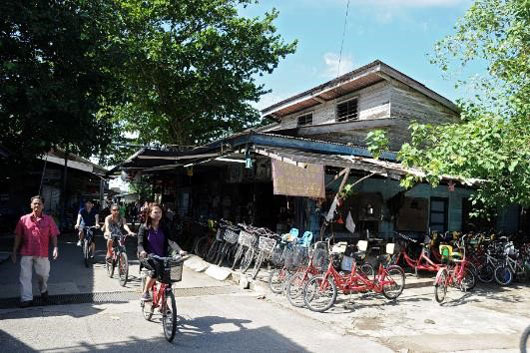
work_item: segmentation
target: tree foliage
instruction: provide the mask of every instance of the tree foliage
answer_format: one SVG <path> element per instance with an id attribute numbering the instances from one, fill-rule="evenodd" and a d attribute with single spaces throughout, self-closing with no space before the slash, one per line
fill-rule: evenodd
<path id="1" fill-rule="evenodd" d="M 266 90 L 255 82 L 256 76 L 272 72 L 282 58 L 295 50 L 295 43 L 286 44 L 276 32 L 273 22 L 279 14 L 275 11 L 265 14 L 263 18 L 245 18 L 238 15 L 238 8 L 255 2 L 250 0 L 4 0 L 0 5 L 0 144 L 31 157 L 58 146 L 83 155 L 119 156 L 122 145 L 128 143 L 125 132 L 133 133 L 135 143 L 192 144 L 206 141 L 259 123 L 259 114 L 248 103 L 257 100 Z"/>
<path id="2" fill-rule="evenodd" d="M 65 0 L 61 1 L 18 0 L 14 1 L 1 1 L 0 6 L 0 94 L 0 143 L 16 153 L 16 157 L 31 157 L 43 153 L 56 146 L 66 148 L 72 152 L 89 155 L 109 144 L 112 134 L 111 113 L 101 109 L 106 104 L 119 101 L 122 92 L 111 74 L 112 66 L 120 64 L 121 58 L 113 44 L 108 42 L 106 34 L 111 30 L 113 4 L 102 0 L 88 1 Z"/>
<path id="3" fill-rule="evenodd" d="M 282 58 L 295 50 L 295 43 L 284 44 L 272 23 L 279 14 L 275 11 L 265 14 L 264 18 L 245 18 L 238 15 L 237 7 L 251 4 L 250 0 L 194 0 L 182 1 L 160 0 L 156 1 L 120 1 L 121 10 L 128 33 L 124 40 L 129 51 L 127 56 L 131 59 L 125 64 L 122 78 L 127 96 L 126 103 L 116 107 L 117 118 L 125 123 L 125 129 L 139 134 L 139 140 L 144 142 L 155 141 L 165 144 L 191 144 L 202 143 L 256 124 L 259 118 L 258 112 L 250 106 L 249 102 L 257 100 L 266 91 L 255 83 L 256 75 L 272 72 Z"/>
<path id="4" fill-rule="evenodd" d="M 411 124 L 412 140 L 410 144 L 404 144 L 398 156 L 405 165 L 420 167 L 428 173 L 428 180 L 436 186 L 442 174 L 487 179 L 474 195 L 474 204 L 482 204 L 486 208 L 496 208 L 515 203 L 530 207 L 530 0 L 477 0 L 457 23 L 454 34 L 436 43 L 434 61 L 445 71 L 455 70 L 454 64 L 465 66 L 472 62 L 480 61 L 487 64 L 487 75 L 482 77 L 476 99 L 472 101 L 460 101 L 461 123 L 441 126 Z M 402 184 L 410 186 L 416 181 L 410 176 Z"/>

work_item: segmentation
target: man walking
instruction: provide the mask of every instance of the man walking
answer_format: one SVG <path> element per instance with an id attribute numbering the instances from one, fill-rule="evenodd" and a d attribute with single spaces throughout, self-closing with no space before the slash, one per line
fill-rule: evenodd
<path id="1" fill-rule="evenodd" d="M 32 283 L 32 271 L 34 267 L 37 276 L 41 297 L 45 303 L 48 299 L 47 283 L 50 269 L 50 264 L 48 256 L 49 252 L 49 243 L 51 239 L 53 246 L 53 260 L 57 259 L 58 255 L 57 238 L 59 231 L 52 217 L 47 215 L 43 214 L 44 200 L 41 196 L 35 196 L 31 198 L 31 205 L 32 213 L 22 216 L 17 225 L 15 231 L 15 241 L 12 256 L 13 263 L 16 263 L 17 253 L 20 246 L 21 264 L 19 281 L 21 285 L 21 307 L 27 307 L 31 305 L 33 300 Z"/>

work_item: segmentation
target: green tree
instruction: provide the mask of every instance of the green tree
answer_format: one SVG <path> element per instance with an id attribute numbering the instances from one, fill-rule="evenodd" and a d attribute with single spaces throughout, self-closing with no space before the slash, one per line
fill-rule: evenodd
<path id="1" fill-rule="evenodd" d="M 487 71 L 480 81 L 477 97 L 474 101 L 460 101 L 461 123 L 439 126 L 411 124 L 412 142 L 403 146 L 398 156 L 406 166 L 419 167 L 427 172 L 427 178 L 433 185 L 437 185 L 442 174 L 470 178 L 480 178 L 485 180 L 474 195 L 474 205 L 481 205 L 485 209 L 492 209 L 515 203 L 530 207 L 530 0 L 477 0 L 455 26 L 455 33 L 438 42 L 435 47 L 435 55 L 433 59 L 444 71 L 454 72 L 454 65 L 463 66 L 476 61 L 486 63 Z M 403 181 L 403 185 L 410 186 L 417 181 L 411 176 Z"/>
<path id="2" fill-rule="evenodd" d="M 108 40 L 107 34 L 113 31 L 113 19 L 116 8 L 112 2 L 101 0 L 88 1 L 72 0 L 57 1 L 35 0 L 0 1 L 0 95 L 0 143 L 15 152 L 18 159 L 31 158 L 57 146 L 86 156 L 94 153 L 110 143 L 113 132 L 112 113 L 102 107 L 113 104 L 121 100 L 121 90 L 112 73 L 112 67 L 119 66 L 122 59 L 119 46 Z"/>
<path id="3" fill-rule="evenodd" d="M 138 140 L 143 143 L 154 141 L 164 144 L 187 145 L 201 143 L 259 124 L 259 113 L 249 105 L 267 91 L 255 83 L 256 76 L 272 72 L 281 58 L 295 51 L 296 42 L 285 44 L 276 32 L 273 22 L 279 14 L 276 10 L 266 13 L 263 18 L 245 18 L 238 15 L 238 8 L 256 2 L 252 0 L 194 0 L 182 1 L 160 0 L 156 1 L 119 1 L 120 9 L 127 35 L 119 38 L 128 48 L 127 61 L 124 66 L 121 78 L 127 98 L 125 103 L 114 107 L 117 120 L 124 123 L 124 129 L 138 134 Z"/>
<path id="4" fill-rule="evenodd" d="M 258 112 L 249 105 L 267 91 L 255 82 L 257 76 L 272 72 L 281 58 L 295 51 L 296 42 L 285 44 L 272 25 L 278 14 L 275 10 L 261 18 L 245 18 L 238 15 L 238 9 L 256 2 L 251 0 L 34 0 L 7 0 L 0 3 L 0 144 L 31 157 L 57 146 L 82 155 L 99 155 L 110 164 L 129 150 L 121 148 L 132 141 L 124 137 L 126 132 L 136 134 L 135 143 L 192 144 L 204 142 L 260 123 Z"/>

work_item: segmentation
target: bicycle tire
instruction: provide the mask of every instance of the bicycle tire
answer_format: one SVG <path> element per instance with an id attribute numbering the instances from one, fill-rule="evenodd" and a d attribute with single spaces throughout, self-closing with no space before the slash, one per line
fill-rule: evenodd
<path id="1" fill-rule="evenodd" d="M 243 254 L 244 249 L 242 245 L 239 245 L 234 256 L 234 259 L 231 266 L 231 269 L 234 270 L 237 266 Z"/>
<path id="2" fill-rule="evenodd" d="M 218 266 L 222 266 L 223 262 L 227 256 L 229 249 L 229 243 L 224 243 L 221 248 L 219 252 L 218 258 L 216 262 Z"/>
<path id="3" fill-rule="evenodd" d="M 486 283 L 491 283 L 494 279 L 494 267 L 489 262 L 478 267 L 477 272 L 478 278 L 481 282 Z"/>
<path id="4" fill-rule="evenodd" d="M 252 274 L 252 279 L 256 279 L 257 276 L 261 268 L 262 264 L 264 260 L 264 254 L 260 251 L 254 263 L 254 268 Z"/>
<path id="5" fill-rule="evenodd" d="M 315 312 L 323 312 L 327 310 L 333 306 L 336 300 L 337 294 L 337 289 L 336 285 L 333 280 L 329 276 L 326 280 L 323 276 L 316 276 L 312 278 L 305 284 L 303 293 L 304 297 L 304 302 L 306 307 Z M 321 307 L 315 300 L 318 297 L 323 297 L 323 303 Z M 324 285 L 324 290 L 319 289 L 323 286 L 324 281 L 326 281 L 326 285 Z M 328 293 L 323 295 L 317 293 Z"/>
<path id="6" fill-rule="evenodd" d="M 449 274 L 446 268 L 443 268 L 439 269 L 437 274 L 435 278 L 434 290 L 435 298 L 436 301 L 441 304 L 444 300 L 446 296 L 448 284 L 449 276 Z"/>
<path id="7" fill-rule="evenodd" d="M 474 273 L 471 269 L 466 267 L 464 270 L 464 274 L 459 284 L 460 290 L 464 292 L 466 292 L 472 290 L 476 285 L 476 277 Z"/>
<path id="8" fill-rule="evenodd" d="M 269 287 L 272 292 L 276 294 L 279 294 L 283 292 L 285 288 L 287 277 L 288 279 L 288 273 L 286 269 L 284 268 L 277 268 L 270 271 L 269 276 Z"/>
<path id="9" fill-rule="evenodd" d="M 528 348 L 530 344 L 530 326 L 523 331 L 523 332 L 521 336 L 520 343 L 520 352 L 523 353 L 530 353 L 530 351 Z"/>
<path id="10" fill-rule="evenodd" d="M 253 248 L 251 247 L 247 249 L 241 261 L 240 268 L 241 272 L 244 273 L 249 269 L 252 263 L 254 256 L 255 252 Z"/>
<path id="11" fill-rule="evenodd" d="M 373 266 L 369 263 L 363 263 L 365 264 L 361 265 L 360 270 L 366 277 L 370 279 L 374 279 L 375 277 L 375 270 Z"/>
<path id="12" fill-rule="evenodd" d="M 196 242 L 193 251 L 196 255 L 204 259 L 206 256 L 209 249 L 208 243 L 209 237 L 207 236 L 201 236 Z"/>
<path id="13" fill-rule="evenodd" d="M 118 277 L 120 285 L 123 287 L 125 286 L 128 280 L 128 270 L 129 270 L 127 254 L 123 252 L 122 251 L 119 255 L 117 262 L 118 262 Z"/>
<path id="14" fill-rule="evenodd" d="M 162 318 L 162 323 L 165 337 L 168 342 L 172 342 L 174 338 L 176 333 L 177 317 L 177 311 L 176 302 L 174 294 L 171 290 L 167 290 L 165 294 L 165 302 L 161 304 Z"/>
<path id="15" fill-rule="evenodd" d="M 206 261 L 210 263 L 213 263 L 217 256 L 218 252 L 218 247 L 220 246 L 220 242 L 218 241 L 214 241 L 210 247 L 206 256 Z"/>
<path id="16" fill-rule="evenodd" d="M 382 285 L 382 292 L 384 296 L 388 299 L 394 300 L 402 294 L 405 284 L 405 274 L 402 268 L 396 265 L 386 267 L 383 277 L 382 276 L 381 280 L 386 282 L 387 281 L 393 282 L 395 284 Z"/>
<path id="17" fill-rule="evenodd" d="M 308 273 L 299 272 L 288 278 L 287 282 L 285 286 L 285 290 L 286 296 L 290 304 L 296 307 L 305 307 L 304 296 L 304 287 L 307 282 L 312 278 L 312 275 Z"/>
<path id="18" fill-rule="evenodd" d="M 494 275 L 495 279 L 498 284 L 503 286 L 508 285 L 513 281 L 513 274 L 506 264 L 502 264 L 502 265 L 497 266 L 494 271 Z"/>

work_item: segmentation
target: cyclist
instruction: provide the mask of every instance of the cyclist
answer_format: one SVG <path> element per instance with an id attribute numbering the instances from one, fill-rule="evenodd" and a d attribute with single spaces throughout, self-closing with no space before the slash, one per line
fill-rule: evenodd
<path id="1" fill-rule="evenodd" d="M 163 209 L 158 203 L 152 203 L 149 206 L 146 216 L 146 222 L 140 226 L 138 233 L 138 251 L 140 260 L 143 266 L 149 270 L 145 285 L 141 299 L 143 301 L 151 301 L 150 289 L 155 283 L 158 276 L 159 272 L 163 270 L 161 263 L 152 259 L 147 259 L 147 254 L 154 254 L 158 256 L 164 257 L 168 256 L 167 251 L 169 246 L 181 255 L 187 254 L 176 242 L 176 238 L 175 234 L 171 232 L 167 224 L 163 219 Z"/>
<path id="2" fill-rule="evenodd" d="M 95 208 L 93 203 L 90 199 L 85 202 L 85 207 L 79 211 L 76 223 L 75 228 L 79 230 L 79 241 L 77 242 L 77 246 L 81 247 L 84 237 L 84 232 L 83 228 L 85 227 L 96 226 L 96 228 L 99 228 L 99 215 Z"/>
<path id="3" fill-rule="evenodd" d="M 122 217 L 120 213 L 119 206 L 116 204 L 112 204 L 110 209 L 112 213 L 105 218 L 104 232 L 104 236 L 107 241 L 107 248 L 106 261 L 109 261 L 112 255 L 112 249 L 113 245 L 112 234 L 119 234 L 122 227 L 127 231 L 128 235 L 135 235 L 130 229 L 125 218 Z"/>

